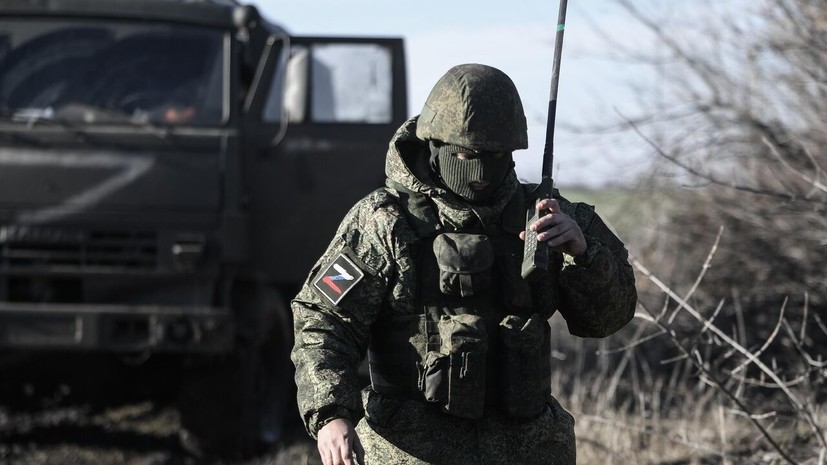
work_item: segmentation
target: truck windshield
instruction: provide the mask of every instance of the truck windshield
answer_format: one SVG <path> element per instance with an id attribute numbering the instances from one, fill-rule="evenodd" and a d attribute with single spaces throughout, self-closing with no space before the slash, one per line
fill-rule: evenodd
<path id="1" fill-rule="evenodd" d="M 214 29 L 167 24 L 4 18 L 0 23 L 0 116 L 19 121 L 50 119 L 83 123 L 137 123 L 215 125 L 223 121 L 223 32 Z"/>

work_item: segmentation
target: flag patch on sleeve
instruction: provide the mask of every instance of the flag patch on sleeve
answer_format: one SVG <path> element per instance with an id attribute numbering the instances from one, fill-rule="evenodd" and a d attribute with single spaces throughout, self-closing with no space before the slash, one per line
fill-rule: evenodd
<path id="1" fill-rule="evenodd" d="M 313 284 L 332 304 L 337 305 L 348 292 L 364 277 L 364 273 L 343 253 L 339 253 L 319 276 Z"/>

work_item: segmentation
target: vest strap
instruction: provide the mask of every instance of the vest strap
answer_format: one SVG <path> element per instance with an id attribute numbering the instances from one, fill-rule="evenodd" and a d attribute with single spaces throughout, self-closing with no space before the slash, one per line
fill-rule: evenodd
<path id="1" fill-rule="evenodd" d="M 434 208 L 429 197 L 423 194 L 417 192 L 413 192 L 395 181 L 389 180 L 387 182 L 388 187 L 396 191 L 400 206 L 407 216 L 409 223 L 419 238 L 424 238 L 436 236 L 442 229 Z"/>

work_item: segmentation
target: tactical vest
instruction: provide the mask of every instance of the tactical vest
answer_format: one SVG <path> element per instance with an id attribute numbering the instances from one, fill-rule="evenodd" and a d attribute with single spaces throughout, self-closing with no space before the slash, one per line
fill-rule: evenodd
<path id="1" fill-rule="evenodd" d="M 500 224 L 494 227 L 445 232 L 439 222 L 430 197 L 393 186 L 401 208 L 418 237 L 418 242 L 412 246 L 417 280 L 415 315 L 396 315 L 384 310 L 372 330 L 369 354 L 369 364 L 372 388 L 379 393 L 437 404 L 445 413 L 477 420 L 488 411 L 499 411 L 515 417 L 531 417 L 541 412 L 550 392 L 550 354 L 549 325 L 535 315 L 530 285 L 519 276 L 524 242 L 517 235 L 524 227 L 524 200 L 518 195 L 507 205 Z"/>

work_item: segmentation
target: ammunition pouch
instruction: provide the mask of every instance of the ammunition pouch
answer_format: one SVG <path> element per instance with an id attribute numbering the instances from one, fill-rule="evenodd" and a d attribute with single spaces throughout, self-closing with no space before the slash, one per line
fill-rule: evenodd
<path id="1" fill-rule="evenodd" d="M 467 297 L 481 294 L 491 285 L 491 269 L 494 262 L 494 252 L 488 237 L 484 235 L 463 233 L 442 233 L 434 239 L 433 248 L 439 269 L 439 288 L 444 295 Z"/>
<path id="2" fill-rule="evenodd" d="M 431 351 L 427 353 L 425 358 L 422 363 L 422 370 L 418 388 L 423 392 L 426 401 L 430 402 L 443 403 L 447 402 L 449 397 L 449 393 L 448 389 L 450 376 L 450 357 L 440 352 Z"/>
<path id="3" fill-rule="evenodd" d="M 510 314 L 500 322 L 500 333 L 503 343 L 503 358 L 502 403 L 503 409 L 509 416 L 521 418 L 533 417 L 541 413 L 550 394 L 550 366 L 548 337 L 550 332 L 547 323 L 534 314 L 527 320 Z"/>
<path id="4" fill-rule="evenodd" d="M 464 418 L 477 419 L 482 416 L 485 404 L 485 388 L 486 354 L 488 346 L 488 339 L 483 319 L 476 315 L 465 314 L 445 316 L 438 322 L 438 329 L 442 343 L 440 353 L 430 352 L 425 356 L 422 387 L 427 400 L 440 403 L 442 410 L 446 413 Z"/>

